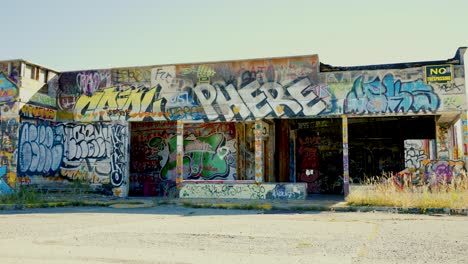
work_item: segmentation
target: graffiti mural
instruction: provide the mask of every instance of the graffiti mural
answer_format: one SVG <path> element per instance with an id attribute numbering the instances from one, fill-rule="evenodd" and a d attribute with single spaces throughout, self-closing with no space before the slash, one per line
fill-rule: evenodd
<path id="1" fill-rule="evenodd" d="M 35 118 L 39 119 L 55 121 L 57 113 L 55 109 L 46 108 L 44 107 L 27 104 L 22 107 L 20 111 L 20 115 L 21 117 L 30 118 Z"/>
<path id="2" fill-rule="evenodd" d="M 18 154 L 18 173 L 23 184 L 34 183 L 39 183 L 43 181 L 70 181 L 81 180 L 93 184 L 110 184 L 114 189 L 114 194 L 119 196 L 126 195 L 126 188 L 128 184 L 127 160 L 128 154 L 128 131 L 126 126 L 119 124 L 66 124 L 62 123 L 53 124 L 48 123 L 23 123 L 21 127 Z"/>
<path id="3" fill-rule="evenodd" d="M 1 166 L 0 167 L 0 195 L 2 195 L 12 193 L 12 189 L 10 185 L 7 182 L 8 180 L 5 181 L 4 177 L 7 175 L 7 166 L 5 165 Z"/>
<path id="4" fill-rule="evenodd" d="M 128 152 L 127 154 L 128 146 L 128 138 L 127 127 L 118 124 L 114 124 L 111 128 L 112 129 L 111 140 L 112 144 L 111 163 L 112 172 L 111 173 L 111 182 L 113 186 L 118 187 L 125 183 L 126 185 L 126 180 L 128 172 L 127 166 L 127 162 Z"/>
<path id="5" fill-rule="evenodd" d="M 407 113 L 411 111 L 414 113 L 424 112 L 425 113 L 434 113 L 439 108 L 440 104 L 439 98 L 432 87 L 423 83 L 421 79 L 406 82 L 395 78 L 393 74 L 386 74 L 382 79 L 378 77 L 366 82 L 362 76 L 356 79 L 351 90 L 346 97 L 344 111 L 345 113 L 354 114 L 396 113 Z"/>
<path id="6" fill-rule="evenodd" d="M 15 82 L 11 79 L 10 79 L 8 75 L 3 72 L 0 71 L 0 103 L 11 102 L 15 100 L 19 93 L 19 91 L 18 87 Z"/>
<path id="7" fill-rule="evenodd" d="M 443 109 L 460 109 L 464 99 L 456 96 L 464 85 L 459 72 L 454 79 L 457 89 L 456 93 L 444 90 L 436 84 L 424 84 L 421 68 L 415 68 L 400 70 L 351 71 L 327 73 L 318 73 L 318 59 L 314 56 L 294 58 L 213 63 L 209 64 L 175 65 L 64 73 L 60 76 L 58 102 L 60 109 L 73 112 L 73 119 L 80 121 L 153 121 L 192 120 L 208 122 L 213 121 L 244 121 L 267 117 L 298 117 L 349 114 L 405 113 L 434 113 Z"/>
<path id="8" fill-rule="evenodd" d="M 450 150 L 450 128 L 447 124 L 438 124 L 436 129 L 437 141 L 437 159 L 442 160 L 449 160 L 451 155 Z"/>
<path id="9" fill-rule="evenodd" d="M 405 168 L 415 171 L 420 169 L 424 167 L 423 161 L 429 159 L 430 159 L 430 148 L 429 144 L 430 140 L 404 140 L 405 162 Z"/>
<path id="10" fill-rule="evenodd" d="M 455 178 L 460 176 L 462 172 L 466 172 L 465 167 L 465 162 L 459 160 L 455 161 L 451 160 L 425 160 L 424 163 L 425 166 L 423 171 L 425 180 L 426 183 L 435 184 L 443 182 L 443 181 L 449 183 Z"/>
<path id="11" fill-rule="evenodd" d="M 232 123 L 215 123 L 213 124 L 185 124 L 184 130 L 183 153 L 182 161 L 183 165 L 183 178 L 190 180 L 236 180 L 236 168 L 235 125 Z M 177 147 L 176 124 L 173 122 L 168 122 L 148 123 L 144 122 L 142 123 L 136 123 L 132 126 L 131 165 L 131 181 L 134 188 L 141 187 L 144 181 L 149 180 L 147 176 L 149 175 L 151 181 L 163 181 L 167 180 L 175 182 L 177 174 L 176 172 L 177 158 Z"/>
<path id="12" fill-rule="evenodd" d="M 131 85 L 140 84 L 149 84 L 151 81 L 151 68 L 127 68 L 125 69 L 117 69 L 113 70 L 113 83 L 120 84 L 133 84 Z"/>
<path id="13" fill-rule="evenodd" d="M 152 89 L 142 88 L 137 88 L 131 87 L 124 91 L 120 91 L 115 88 L 107 88 L 95 93 L 91 96 L 84 95 L 79 98 L 75 105 L 75 119 L 83 121 L 116 120 L 126 120 L 130 121 L 145 120 L 163 120 L 163 107 L 166 101 L 165 99 L 155 100 L 156 87 Z"/>
<path id="14" fill-rule="evenodd" d="M 207 184 L 201 183 L 199 184 L 183 184 L 183 185 L 179 193 L 179 198 L 223 198 L 246 199 L 276 199 L 303 200 L 306 196 L 306 188 L 305 184 L 301 183 L 290 184 L 286 183 L 280 183 L 276 184 L 264 183 L 259 185 L 255 184 L 242 183 L 226 184 Z"/>
<path id="15" fill-rule="evenodd" d="M 246 61 L 235 63 L 166 66 L 151 68 L 116 69 L 111 71 L 112 81 L 106 76 L 103 82 L 102 71 L 93 71 L 65 73 L 60 77 L 59 107 L 63 110 L 73 110 L 75 120 L 88 121 L 127 120 L 131 121 L 176 120 L 228 121 L 241 120 L 253 120 L 259 117 L 307 116 L 334 113 L 337 108 L 337 100 L 332 91 L 325 85 L 315 83 L 318 70 L 318 61 L 316 56 L 298 58 Z"/>
<path id="16" fill-rule="evenodd" d="M 332 99 L 331 92 L 325 87 L 313 87 L 308 79 L 302 79 L 292 83 L 286 88 L 280 84 L 268 83 L 261 85 L 258 81 L 254 81 L 247 86 L 239 90 L 232 84 L 225 86 L 218 84 L 214 85 L 202 84 L 179 94 L 166 98 L 161 93 L 157 93 L 158 88 L 131 88 L 124 91 L 120 91 L 114 87 L 107 88 L 90 96 L 84 95 L 77 100 L 74 111 L 75 119 L 84 121 L 119 120 L 137 121 L 166 120 L 199 120 L 214 121 L 253 120 L 254 118 L 271 116 L 275 117 L 319 115 L 327 111 L 333 112 L 337 103 Z"/>
<path id="17" fill-rule="evenodd" d="M 1 189 L 0 193 L 7 193 L 14 189 L 16 185 L 17 175 L 16 171 L 17 155 L 18 133 L 19 126 L 18 107 L 18 103 L 6 103 L 0 106 L 0 164 L 1 172 L 0 181 Z"/>
<path id="18" fill-rule="evenodd" d="M 463 155 L 468 155 L 468 115 L 466 111 L 464 111 L 462 115 L 462 132 L 463 150 Z"/>
<path id="19" fill-rule="evenodd" d="M 0 63 L 0 72 L 4 72 L 4 73 L 8 74 L 8 76 L 14 83 L 18 83 L 20 79 L 20 70 L 21 66 L 20 62 L 10 62 L 8 63 Z"/>
<path id="20" fill-rule="evenodd" d="M 110 70 L 100 70 L 98 71 L 90 71 L 68 72 L 61 74 L 57 81 L 59 86 L 57 90 L 58 97 L 57 100 L 58 107 L 63 110 L 71 110 L 75 103 L 77 98 L 81 95 L 90 95 L 99 89 L 106 87 L 110 87 L 112 83 L 111 80 L 111 74 Z"/>
<path id="21" fill-rule="evenodd" d="M 60 166 L 64 152 L 63 139 L 63 135 L 52 126 L 48 125 L 38 125 L 31 123 L 23 123 L 20 133 L 19 149 L 18 154 L 18 173 L 21 175 L 54 175 L 58 170 Z"/>
<path id="22" fill-rule="evenodd" d="M 103 124 L 97 123 L 95 124 L 58 124 L 57 129 L 61 130 L 64 136 L 64 152 L 60 175 L 72 180 L 83 179 L 91 183 L 97 183 L 104 184 L 111 183 L 113 187 L 118 187 L 125 183 L 126 176 L 125 159 L 127 148 L 127 140 L 126 127 L 119 124 Z"/>
<path id="23" fill-rule="evenodd" d="M 334 118 L 344 115 L 388 115 L 409 114 L 413 115 L 438 114 L 444 111 L 463 110 L 465 106 L 463 71 L 454 64 L 452 78 L 448 83 L 428 83 L 423 77 L 423 67 L 418 66 L 402 69 L 373 67 L 333 68 L 319 63 L 318 55 L 299 57 L 248 60 L 228 62 L 124 68 L 70 72 L 61 73 L 57 82 L 57 111 L 52 113 L 29 107 L 20 112 L 23 117 L 54 120 L 71 123 L 56 125 L 54 132 L 63 134 L 63 157 L 57 174 L 68 179 L 87 179 L 94 183 L 108 183 L 124 193 L 127 185 L 131 189 L 143 188 L 145 182 L 175 182 L 176 176 L 182 174 L 184 180 L 227 180 L 248 179 L 262 181 L 271 176 L 269 162 L 261 162 L 271 156 L 263 153 L 270 145 L 249 131 L 242 135 L 245 142 L 237 144 L 235 122 L 243 123 L 278 118 L 291 119 L 323 117 Z M 339 138 L 339 149 L 329 142 L 337 142 L 333 131 L 328 137 L 321 133 L 302 133 L 300 128 L 295 130 L 298 140 L 290 139 L 297 148 L 292 149 L 291 168 L 310 193 L 333 189 L 326 174 L 341 175 L 341 166 L 324 166 L 324 164 L 343 163 L 345 171 L 343 180 L 347 183 L 348 169 L 353 170 L 356 163 L 339 150 L 347 147 L 347 139 Z M 405 163 L 416 170 L 426 166 L 421 162 L 427 158 L 414 143 L 408 142 Z M 378 160 L 375 170 L 388 169 L 387 152 L 372 150 L 365 160 Z M 280 185 L 268 195 L 283 198 L 285 190 Z M 184 123 L 177 143 L 176 121 Z M 238 167 L 237 155 L 244 158 L 243 165 Z M 33 173 L 34 166 L 30 164 L 24 173 Z M 131 121 L 131 129 L 120 125 Z M 402 159 L 400 150 L 398 159 L 400 166 Z M 24 167 L 30 160 L 24 159 Z"/>
<path id="24" fill-rule="evenodd" d="M 428 159 L 421 161 L 421 166 L 419 169 L 415 170 L 411 168 L 407 168 L 404 170 L 398 173 L 393 177 L 393 181 L 399 188 L 404 188 L 407 181 L 409 184 L 416 185 L 427 184 L 431 186 L 435 186 L 443 184 L 450 184 L 453 180 L 461 177 L 462 175 L 466 175 L 465 162 L 461 160 L 433 160 Z"/>

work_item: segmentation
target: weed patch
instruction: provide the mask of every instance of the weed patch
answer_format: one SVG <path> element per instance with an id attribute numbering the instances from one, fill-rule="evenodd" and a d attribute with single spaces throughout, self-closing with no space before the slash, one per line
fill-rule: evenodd
<path id="1" fill-rule="evenodd" d="M 449 182 L 426 183 L 417 185 L 412 184 L 411 179 L 395 179 L 396 176 L 386 175 L 370 179 L 366 183 L 369 188 L 356 189 L 349 194 L 346 199 L 349 205 L 353 206 L 380 206 L 410 208 L 420 208 L 424 209 L 431 208 L 442 208 L 463 209 L 468 208 L 468 178 L 464 172 L 461 175 Z M 399 181 L 399 185 L 394 183 Z"/>

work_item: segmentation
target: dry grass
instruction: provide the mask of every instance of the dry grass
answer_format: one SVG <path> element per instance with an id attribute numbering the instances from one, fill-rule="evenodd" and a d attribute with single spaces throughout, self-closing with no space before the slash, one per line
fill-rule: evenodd
<path id="1" fill-rule="evenodd" d="M 350 205 L 365 206 L 384 206 L 408 208 L 440 208 L 463 209 L 468 208 L 468 178 L 465 172 L 455 178 L 449 183 L 440 179 L 436 182 L 414 184 L 414 177 L 403 175 L 398 176 L 386 175 L 370 179 L 365 183 L 371 188 L 365 188 L 354 190 L 349 194 L 346 200 Z"/>

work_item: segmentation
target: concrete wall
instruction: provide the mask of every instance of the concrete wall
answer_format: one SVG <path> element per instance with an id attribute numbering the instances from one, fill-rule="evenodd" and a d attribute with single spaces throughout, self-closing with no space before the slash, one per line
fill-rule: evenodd
<path id="1" fill-rule="evenodd" d="M 184 153 L 183 157 L 184 169 L 183 178 L 186 180 L 236 180 L 236 132 L 234 123 L 202 123 L 200 124 L 186 124 L 184 127 Z M 134 188 L 140 188 L 144 181 L 149 180 L 148 175 L 154 181 L 172 181 L 175 185 L 176 175 L 176 126 L 175 122 L 138 122 L 132 124 L 131 131 L 131 151 L 132 155 L 131 164 L 131 182 Z"/>
<path id="2" fill-rule="evenodd" d="M 343 114 L 354 115 L 409 114 L 427 114 L 460 111 L 465 109 L 465 88 L 463 67 L 459 66 L 448 66 L 452 74 L 448 83 L 428 82 L 424 67 L 392 70 L 342 71 L 341 72 L 317 73 L 317 57 L 308 57 L 277 60 L 245 61 L 237 62 L 105 70 L 95 71 L 71 72 L 62 74 L 59 81 L 59 108 L 70 112 L 69 117 L 78 121 L 103 121 L 122 120 L 131 121 L 180 120 L 206 122 L 211 121 L 231 121 L 251 120 L 268 117 L 300 117 L 335 116 Z"/>
<path id="3" fill-rule="evenodd" d="M 223 198 L 246 199 L 278 199 L 301 200 L 306 198 L 306 183 L 264 183 L 259 185 L 257 184 L 239 183 L 227 184 L 211 184 L 205 183 L 195 184 L 189 183 L 183 185 L 179 193 L 179 198 Z"/>
<path id="4" fill-rule="evenodd" d="M 16 149 L 18 138 L 19 117 L 18 114 L 19 104 L 15 102 L 19 95 L 19 88 L 15 81 L 7 72 L 0 71 L 0 195 L 10 193 L 16 188 Z M 11 68 L 11 63 L 6 70 L 15 73 Z M 14 78 L 17 75 L 13 75 Z"/>
<path id="5" fill-rule="evenodd" d="M 19 128 L 17 115 L 2 114 L 2 135 L 15 141 L 20 130 L 18 146 L 18 172 L 22 182 L 27 183 L 45 180 L 66 180 L 85 179 L 91 183 L 110 184 L 116 195 L 127 195 L 129 182 L 128 168 L 129 164 L 128 153 L 130 144 L 129 121 L 180 121 L 201 123 L 257 120 L 265 118 L 336 117 L 344 114 L 350 116 L 415 115 L 440 114 L 467 111 L 463 65 L 444 65 L 438 68 L 439 74 L 428 74 L 430 67 L 417 67 L 401 69 L 358 70 L 319 72 L 318 56 L 298 57 L 184 65 L 173 65 L 66 72 L 47 81 L 48 94 L 37 93 L 45 84 L 26 78 L 18 81 L 22 83 L 19 95 L 23 103 L 31 102 L 16 109 L 25 121 Z M 11 63 L 6 66 L 11 78 L 21 77 L 20 66 Z M 11 158 L 1 164 L 8 172 L 16 169 L 15 158 Z M 9 129 L 12 120 L 16 120 L 16 128 Z M 12 99 L 0 96 L 0 100 L 8 102 Z M 10 110 L 3 107 L 3 113 Z"/>
<path id="6" fill-rule="evenodd" d="M 39 121 L 25 121 L 21 125 L 18 147 L 18 171 L 19 181 L 24 184 L 41 184 L 55 182 L 68 182 L 76 180 L 80 180 L 94 184 L 100 184 L 109 185 L 115 196 L 126 196 L 128 192 L 129 175 L 128 177 L 129 153 L 128 154 L 129 139 L 128 124 L 115 124 L 97 123 L 91 124 L 69 123 L 54 123 Z"/>
<path id="7" fill-rule="evenodd" d="M 16 166 L 17 154 L 16 147 L 18 143 L 18 130 L 19 126 L 18 103 L 8 103 L 0 105 L 0 195 L 10 193 L 15 189 L 17 177 L 16 172 Z"/>

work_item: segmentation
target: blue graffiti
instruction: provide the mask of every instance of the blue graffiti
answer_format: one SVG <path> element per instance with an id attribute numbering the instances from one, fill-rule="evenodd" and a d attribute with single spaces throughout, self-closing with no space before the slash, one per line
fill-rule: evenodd
<path id="1" fill-rule="evenodd" d="M 54 174 L 59 169 L 64 152 L 63 139 L 63 132 L 51 126 L 45 125 L 39 125 L 24 123 L 21 129 L 18 156 L 18 174 L 23 175 Z"/>
<path id="2" fill-rule="evenodd" d="M 7 167 L 8 166 L 4 165 L 0 167 L 0 195 L 12 193 L 12 189 L 11 188 L 3 179 L 7 172 Z"/>
<path id="3" fill-rule="evenodd" d="M 434 93 L 433 88 L 423 83 L 421 79 L 409 82 L 403 82 L 400 80 L 396 80 L 392 74 L 386 74 L 382 80 L 377 76 L 374 80 L 364 83 L 362 75 L 355 80 L 352 90 L 348 94 L 344 103 L 344 112 L 351 114 L 394 113 L 407 113 L 411 111 L 415 113 L 422 111 L 425 113 L 430 112 L 434 113 L 440 107 L 440 101 L 437 95 Z"/>

